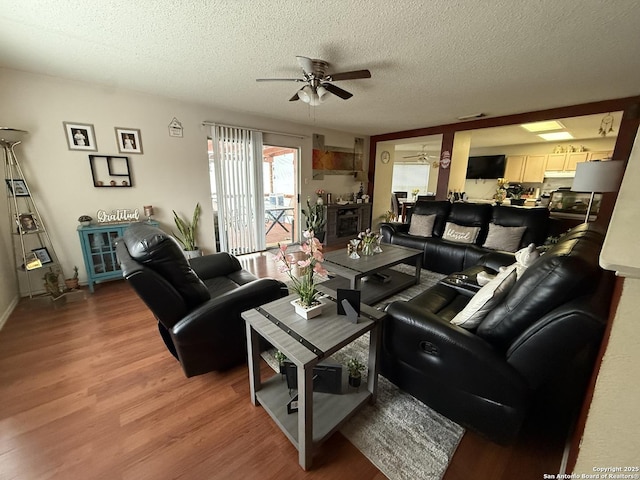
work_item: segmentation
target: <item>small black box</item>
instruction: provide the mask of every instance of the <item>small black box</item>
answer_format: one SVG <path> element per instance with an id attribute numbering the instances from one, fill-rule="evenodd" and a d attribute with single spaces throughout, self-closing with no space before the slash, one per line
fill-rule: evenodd
<path id="1" fill-rule="evenodd" d="M 343 372 L 342 365 L 331 361 L 322 361 L 313 370 L 313 391 L 323 393 L 340 394 L 343 390 Z M 288 389 L 297 389 L 297 369 L 296 365 L 288 360 L 285 360 L 285 373 Z"/>

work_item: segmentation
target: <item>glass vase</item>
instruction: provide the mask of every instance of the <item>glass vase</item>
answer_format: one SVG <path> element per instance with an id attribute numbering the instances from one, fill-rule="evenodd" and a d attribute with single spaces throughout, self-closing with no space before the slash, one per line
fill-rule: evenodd
<path id="1" fill-rule="evenodd" d="M 374 247 L 373 242 L 364 242 L 362 248 L 362 254 L 367 256 L 374 255 Z"/>

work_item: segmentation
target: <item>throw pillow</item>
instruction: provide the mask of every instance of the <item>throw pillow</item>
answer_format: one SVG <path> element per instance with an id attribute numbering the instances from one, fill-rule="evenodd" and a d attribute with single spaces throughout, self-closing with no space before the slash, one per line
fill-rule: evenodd
<path id="1" fill-rule="evenodd" d="M 460 243 L 464 243 L 473 244 L 475 241 L 480 231 L 480 227 L 472 227 L 459 225 L 451 222 L 446 222 L 445 229 L 442 238 L 449 241 Z"/>
<path id="2" fill-rule="evenodd" d="M 514 263 L 499 273 L 476 293 L 462 311 L 459 312 L 450 322 L 466 329 L 473 329 L 477 327 L 485 317 L 506 295 L 516 282 L 516 266 Z"/>
<path id="3" fill-rule="evenodd" d="M 527 226 L 507 227 L 491 223 L 490 223 L 487 237 L 483 245 L 484 248 L 511 252 L 515 252 L 518 248 Z"/>
<path id="4" fill-rule="evenodd" d="M 435 214 L 429 215 L 413 214 L 411 218 L 411 222 L 408 234 L 417 235 L 427 237 L 432 237 L 433 226 L 435 222 L 436 216 Z"/>

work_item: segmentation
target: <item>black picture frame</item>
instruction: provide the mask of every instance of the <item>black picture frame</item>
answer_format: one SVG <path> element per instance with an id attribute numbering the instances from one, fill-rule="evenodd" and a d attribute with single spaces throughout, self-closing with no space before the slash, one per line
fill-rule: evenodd
<path id="1" fill-rule="evenodd" d="M 45 264 L 53 263 L 53 261 L 46 247 L 39 247 L 41 248 L 32 249 L 32 251 L 38 258 L 41 261 L 42 265 L 47 265 Z"/>
<path id="2" fill-rule="evenodd" d="M 20 179 L 5 179 L 8 188 L 12 196 L 20 197 L 23 196 L 30 196 L 28 189 L 24 180 Z"/>

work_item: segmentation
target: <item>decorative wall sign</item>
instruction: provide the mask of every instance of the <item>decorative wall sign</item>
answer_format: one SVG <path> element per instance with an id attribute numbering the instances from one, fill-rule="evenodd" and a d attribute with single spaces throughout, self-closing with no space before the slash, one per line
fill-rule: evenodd
<path id="1" fill-rule="evenodd" d="M 180 122 L 174 117 L 168 127 L 169 127 L 169 135 L 172 137 L 183 137 L 183 128 L 181 122 Z"/>
<path id="2" fill-rule="evenodd" d="M 96 155 L 89 155 L 90 164 L 94 187 L 132 187 L 132 180 L 129 167 L 128 157 Z"/>
<path id="3" fill-rule="evenodd" d="M 71 122 L 63 122 L 64 127 L 69 150 L 97 151 L 97 146 L 94 131 L 94 126 L 91 124 L 86 124 Z"/>
<path id="4" fill-rule="evenodd" d="M 449 168 L 451 161 L 451 155 L 449 151 L 446 150 L 442 152 L 441 157 L 440 164 L 441 168 L 445 169 Z"/>
<path id="5" fill-rule="evenodd" d="M 130 210 L 132 209 L 117 209 L 110 212 L 110 213 L 104 210 L 98 210 L 96 216 L 98 223 L 125 223 L 139 221 L 139 217 L 140 217 L 138 209 Z"/>
<path id="6" fill-rule="evenodd" d="M 123 153 L 142 154 L 143 152 L 142 147 L 140 129 L 132 129 L 115 127 L 116 134 L 119 151 L 119 153 Z"/>

